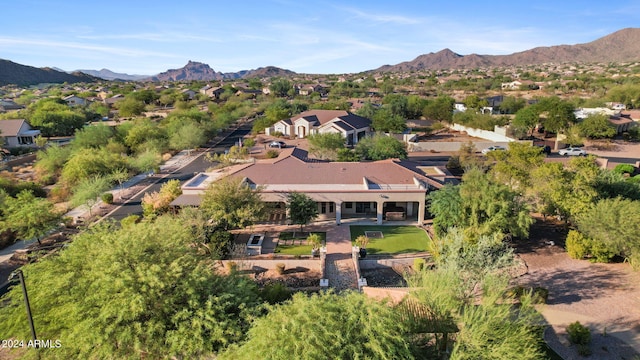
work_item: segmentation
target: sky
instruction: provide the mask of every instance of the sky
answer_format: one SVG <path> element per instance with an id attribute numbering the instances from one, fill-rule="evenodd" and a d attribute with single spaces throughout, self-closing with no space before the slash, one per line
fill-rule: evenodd
<path id="1" fill-rule="evenodd" d="M 150 75 L 183 67 L 189 60 L 205 63 L 217 71 L 233 72 L 267 66 L 275 66 L 301 73 L 328 74 L 355 73 L 412 60 L 418 56 L 448 48 L 461 55 L 473 54 L 502 55 L 544 46 L 586 43 L 627 27 L 640 27 L 640 0 L 539 0 L 535 1 L 419 0 L 316 1 L 312 0 L 207 0 L 173 1 L 121 0 L 99 1 L 16 0 L 1 3 L 0 40 L 0 58 L 35 67 L 56 67 L 68 71 L 81 69 L 98 70 L 105 68 L 120 73 Z"/>

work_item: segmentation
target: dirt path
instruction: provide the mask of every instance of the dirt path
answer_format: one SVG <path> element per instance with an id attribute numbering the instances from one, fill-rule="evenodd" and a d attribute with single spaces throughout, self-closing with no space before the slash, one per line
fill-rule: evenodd
<path id="1" fill-rule="evenodd" d="M 588 359 L 632 359 L 640 354 L 640 273 L 632 270 L 628 264 L 593 264 L 587 261 L 570 259 L 564 250 L 562 240 L 565 234 L 550 224 L 542 225 L 538 224 L 532 228 L 531 242 L 516 250 L 528 266 L 528 273 L 517 279 L 518 283 L 529 286 L 540 286 L 549 289 L 548 303 L 539 309 L 553 329 L 547 333 L 547 338 L 551 346 L 566 359 L 580 358 L 574 346 L 569 343 L 566 336 L 566 326 L 573 322 L 578 321 L 590 328 L 592 333 L 591 349 L 594 354 Z"/>

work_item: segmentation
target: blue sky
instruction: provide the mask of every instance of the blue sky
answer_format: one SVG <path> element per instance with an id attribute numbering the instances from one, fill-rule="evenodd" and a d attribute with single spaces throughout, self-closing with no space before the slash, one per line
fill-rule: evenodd
<path id="1" fill-rule="evenodd" d="M 217 71 L 230 72 L 272 65 L 302 73 L 350 73 L 374 69 L 382 65 L 411 60 L 419 55 L 448 48 L 460 54 L 508 54 L 540 46 L 586 43 L 626 27 L 640 27 L 640 0 L 600 1 L 549 0 L 527 1 L 428 1 L 424 0 L 408 1 L 291 1 L 287 0 L 183 1 L 144 1 L 132 0 L 90 1 L 18 0 L 3 4 L 0 25 L 0 58 L 35 67 L 52 66 L 66 70 L 107 68 L 115 72 L 149 75 L 184 66 L 190 60 L 206 63 Z"/>

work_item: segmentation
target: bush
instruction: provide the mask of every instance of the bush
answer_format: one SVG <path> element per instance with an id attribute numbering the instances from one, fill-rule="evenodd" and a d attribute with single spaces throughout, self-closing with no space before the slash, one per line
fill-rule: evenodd
<path id="1" fill-rule="evenodd" d="M 260 291 L 260 295 L 262 299 L 272 305 L 283 302 L 291 298 L 293 292 L 289 289 L 282 283 L 278 282 L 273 283 L 269 283 Z"/>
<path id="2" fill-rule="evenodd" d="M 570 257 L 576 259 L 587 259 L 592 262 L 597 262 L 608 263 L 615 257 L 616 253 L 609 245 L 603 242 L 594 240 L 586 237 L 578 231 L 572 229 L 568 234 L 566 240 L 566 249 Z"/>
<path id="3" fill-rule="evenodd" d="M 581 324 L 581 323 L 577 321 L 570 324 L 566 329 L 570 342 L 574 344 L 581 345 L 588 345 L 591 341 L 591 333 L 589 328 Z"/>
<path id="4" fill-rule="evenodd" d="M 425 259 L 420 258 L 416 258 L 413 262 L 413 270 L 417 272 L 419 272 L 423 270 L 426 262 Z"/>
<path id="5" fill-rule="evenodd" d="M 460 169 L 461 167 L 460 157 L 456 155 L 450 157 L 446 165 L 446 168 L 449 169 Z"/>
<path id="6" fill-rule="evenodd" d="M 284 263 L 278 263 L 275 265 L 275 269 L 278 274 L 281 275 L 284 273 L 286 266 Z"/>
<path id="7" fill-rule="evenodd" d="M 589 248 L 586 237 L 585 237 L 579 232 L 575 230 L 570 230 L 568 234 L 565 242 L 565 246 L 568 254 L 571 258 L 576 259 L 584 259 L 589 253 Z"/>
<path id="8" fill-rule="evenodd" d="M 126 217 L 121 220 L 120 223 L 123 228 L 135 225 L 137 223 L 141 220 L 141 216 L 139 215 L 134 214 Z"/>
<path id="9" fill-rule="evenodd" d="M 614 172 L 622 174 L 632 174 L 635 172 L 635 168 L 633 165 L 629 164 L 618 164 L 613 170 Z"/>
<path id="10" fill-rule="evenodd" d="M 266 153 L 266 157 L 269 158 L 277 158 L 279 155 L 278 151 L 274 150 L 268 150 Z"/>
<path id="11" fill-rule="evenodd" d="M 113 204 L 114 197 L 112 193 L 107 192 L 107 193 L 102 194 L 101 198 L 104 203 L 109 204 Z"/>
<path id="12" fill-rule="evenodd" d="M 592 352 L 589 346 L 590 345 L 578 345 L 577 350 L 579 355 L 582 356 L 588 356 L 592 355 Z"/>
<path id="13" fill-rule="evenodd" d="M 231 273 L 235 273 L 237 270 L 237 263 L 233 261 L 229 261 L 225 263 L 225 266 L 228 272 Z"/>

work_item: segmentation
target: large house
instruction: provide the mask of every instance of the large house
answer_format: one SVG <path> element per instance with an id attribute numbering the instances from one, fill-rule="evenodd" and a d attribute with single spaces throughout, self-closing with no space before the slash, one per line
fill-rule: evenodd
<path id="1" fill-rule="evenodd" d="M 4 146 L 8 148 L 35 146 L 35 138 L 39 136 L 41 132 L 38 130 L 32 129 L 30 125 L 23 119 L 12 119 L 10 120 L 0 120 L 0 138 L 2 138 L 4 142 Z"/>
<path id="2" fill-rule="evenodd" d="M 182 188 L 182 195 L 172 202 L 173 207 L 200 206 L 202 193 L 214 182 L 226 177 L 240 178 L 243 183 L 254 188 L 260 187 L 262 200 L 269 203 L 274 212 L 284 215 L 286 205 L 287 195 L 293 192 L 304 193 L 316 201 L 320 220 L 333 220 L 339 225 L 344 217 L 373 217 L 379 225 L 384 221 L 402 220 L 420 223 L 425 219 L 426 210 L 425 197 L 429 191 L 440 188 L 447 182 L 454 181 L 444 170 L 435 167 L 421 166 L 415 162 L 393 159 L 371 162 L 325 162 L 307 158 L 307 151 L 296 148 L 290 148 L 282 151 L 278 158 L 236 165 L 207 173 L 200 173 L 184 184 Z"/>
<path id="3" fill-rule="evenodd" d="M 371 130 L 371 120 L 343 110 L 310 110 L 301 113 L 292 118 L 279 121 L 271 127 L 264 130 L 268 135 L 277 132 L 290 137 L 304 138 L 309 135 L 327 133 L 339 133 L 343 135 L 348 145 L 356 144 L 359 140 L 368 134 Z"/>

